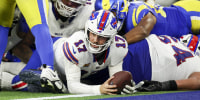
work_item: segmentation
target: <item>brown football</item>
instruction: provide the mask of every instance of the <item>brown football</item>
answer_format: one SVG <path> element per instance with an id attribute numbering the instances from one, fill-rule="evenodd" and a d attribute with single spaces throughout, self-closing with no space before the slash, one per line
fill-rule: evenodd
<path id="1" fill-rule="evenodd" d="M 120 72 L 116 72 L 113 76 L 115 77 L 110 81 L 110 85 L 117 85 L 117 90 L 118 88 L 117 94 L 120 94 L 122 90 L 125 86 L 125 85 L 129 85 L 132 86 L 131 79 L 132 81 L 132 74 L 130 72 L 126 71 L 118 71 Z"/>

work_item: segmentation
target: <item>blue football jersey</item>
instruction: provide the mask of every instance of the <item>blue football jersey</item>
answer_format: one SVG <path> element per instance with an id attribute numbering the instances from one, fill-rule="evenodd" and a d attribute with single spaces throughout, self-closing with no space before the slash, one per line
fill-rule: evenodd
<path id="1" fill-rule="evenodd" d="M 183 13 L 184 9 L 181 9 L 176 6 L 172 6 L 168 7 L 157 6 L 155 7 L 146 3 L 142 2 L 131 2 L 129 8 L 127 15 L 127 18 L 125 22 L 125 31 L 127 32 L 134 28 L 141 20 L 144 16 L 150 12 L 151 13 L 157 18 L 156 23 L 152 31 L 151 30 L 151 34 L 163 35 L 167 35 L 179 38 L 181 36 L 185 34 L 187 34 L 191 32 L 191 23 L 189 18 L 187 15 Z"/>

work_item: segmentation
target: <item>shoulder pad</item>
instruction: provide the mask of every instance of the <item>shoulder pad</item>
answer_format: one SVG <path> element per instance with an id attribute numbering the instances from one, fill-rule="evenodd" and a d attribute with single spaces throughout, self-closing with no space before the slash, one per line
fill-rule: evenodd
<path id="1" fill-rule="evenodd" d="M 122 37 L 118 35 L 117 34 L 114 38 L 114 39 L 110 47 L 110 51 L 111 61 L 111 65 L 113 65 L 113 66 L 117 64 L 122 61 L 127 54 L 128 50 L 128 45 L 126 40 Z"/>
<path id="2" fill-rule="evenodd" d="M 84 32 L 82 31 L 80 31 L 75 33 L 70 37 L 68 38 L 67 43 L 66 41 L 63 45 L 63 51 L 67 59 L 71 62 L 78 65 L 83 57 L 85 57 L 85 55 L 88 55 L 88 52 L 85 45 L 84 34 Z"/>

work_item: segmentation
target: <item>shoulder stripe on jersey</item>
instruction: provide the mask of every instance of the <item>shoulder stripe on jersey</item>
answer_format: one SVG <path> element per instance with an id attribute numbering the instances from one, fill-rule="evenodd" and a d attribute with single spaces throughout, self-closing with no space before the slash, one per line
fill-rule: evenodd
<path id="1" fill-rule="evenodd" d="M 142 11 L 143 10 L 147 8 L 147 6 L 146 5 L 142 5 L 138 7 L 136 13 L 137 21 L 139 16 L 139 15 Z"/>
<path id="2" fill-rule="evenodd" d="M 63 51 L 67 59 L 72 62 L 76 64 L 78 64 L 78 61 L 71 52 L 69 46 L 69 45 L 66 41 L 63 45 Z"/>
<path id="3" fill-rule="evenodd" d="M 132 17 L 132 22 L 134 27 L 137 26 L 136 17 L 136 9 L 134 9 Z"/>
<path id="4" fill-rule="evenodd" d="M 99 22 L 98 29 L 103 30 L 104 30 L 106 24 L 108 19 L 108 17 L 110 13 L 108 11 L 104 11 L 103 13 L 103 17 L 102 15 L 101 18 Z"/>

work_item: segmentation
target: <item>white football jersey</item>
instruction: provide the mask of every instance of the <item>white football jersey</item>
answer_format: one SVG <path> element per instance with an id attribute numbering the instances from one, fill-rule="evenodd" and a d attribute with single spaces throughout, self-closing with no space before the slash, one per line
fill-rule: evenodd
<path id="1" fill-rule="evenodd" d="M 54 14 L 56 12 L 54 11 L 53 10 L 53 4 L 55 4 L 50 1 L 49 2 L 49 8 L 48 19 L 48 23 L 51 35 L 55 37 L 68 37 L 72 35 L 70 34 L 74 34 L 73 33 L 82 29 L 84 29 L 85 25 L 85 23 L 88 19 L 94 9 L 94 6 L 95 0 L 88 0 L 86 4 L 84 6 L 72 20 L 73 21 L 68 21 L 64 22 L 61 20 L 56 18 Z M 69 20 L 71 20 L 70 18 Z"/>
<path id="2" fill-rule="evenodd" d="M 68 88 L 71 93 L 91 93 L 100 94 L 99 85 L 97 86 L 93 86 L 81 85 L 80 80 L 82 78 L 84 78 L 94 73 L 107 67 L 112 67 L 115 71 L 114 73 L 118 71 L 122 70 L 122 62 L 128 51 L 127 44 L 127 42 L 121 36 L 117 35 L 116 35 L 107 51 L 106 52 L 104 56 L 103 54 L 103 59 L 104 59 L 102 64 L 99 64 L 92 53 L 88 52 L 86 46 L 85 47 L 86 40 L 84 36 L 84 31 L 79 31 L 75 33 L 70 37 L 68 38 L 62 38 L 58 40 L 54 43 L 55 61 L 55 67 L 58 71 L 61 74 L 65 76 L 66 74 Z M 85 74 L 82 74 L 81 76 L 81 72 Z"/>
<path id="3" fill-rule="evenodd" d="M 178 41 L 178 39 L 172 37 L 166 36 L 162 36 L 150 35 L 147 39 L 149 46 L 149 50 L 151 58 L 152 68 L 152 80 L 161 81 L 174 80 L 187 79 L 191 73 L 196 72 L 200 72 L 200 60 L 198 56 L 195 56 L 193 52 L 192 52 L 185 46 Z"/>

